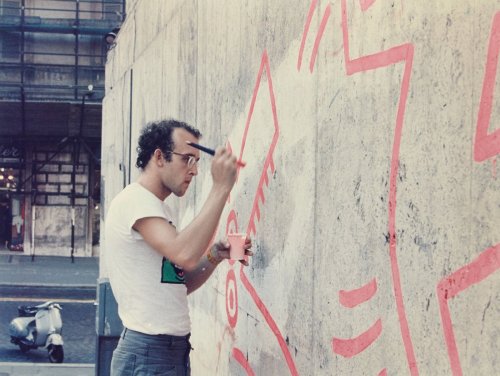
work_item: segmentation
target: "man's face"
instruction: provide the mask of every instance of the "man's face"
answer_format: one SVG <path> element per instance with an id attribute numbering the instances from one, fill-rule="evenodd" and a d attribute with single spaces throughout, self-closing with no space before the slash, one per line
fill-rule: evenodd
<path id="1" fill-rule="evenodd" d="M 179 197 L 183 196 L 186 192 L 194 176 L 198 174 L 197 167 L 197 163 L 195 163 L 191 166 L 189 166 L 189 161 L 191 156 L 198 162 L 201 153 L 196 149 L 186 143 L 188 141 L 197 143 L 198 139 L 187 131 L 181 128 L 175 128 L 172 135 L 172 139 L 174 143 L 170 161 L 166 161 L 163 168 L 162 175 L 162 183 L 167 189 Z"/>

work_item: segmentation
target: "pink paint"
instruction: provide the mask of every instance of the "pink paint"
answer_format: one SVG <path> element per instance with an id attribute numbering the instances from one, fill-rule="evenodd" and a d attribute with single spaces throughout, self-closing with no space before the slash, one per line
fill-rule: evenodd
<path id="1" fill-rule="evenodd" d="M 274 92 L 270 72 L 269 61 L 267 51 L 264 51 L 257 79 L 255 86 L 250 108 L 245 127 L 239 159 L 242 159 L 246 144 L 249 129 L 254 109 L 255 103 L 260 86 L 261 78 L 265 70 L 271 102 L 271 106 L 273 117 L 273 124 L 275 129 L 268 152 L 265 159 L 254 200 L 246 233 L 249 236 L 256 233 L 256 222 L 260 221 L 260 213 L 259 202 L 265 203 L 265 199 L 263 190 L 264 184 L 267 186 L 269 182 L 268 175 L 267 177 L 268 171 L 274 172 L 275 168 L 272 156 L 279 137 L 279 128 L 276 107 Z"/>
<path id="2" fill-rule="evenodd" d="M 265 203 L 265 198 L 263 188 L 269 184 L 268 174 L 268 170 L 275 171 L 274 163 L 272 158 L 279 136 L 279 127 L 275 99 L 270 71 L 268 55 L 266 51 L 263 52 L 262 58 L 246 123 L 242 141 L 239 160 L 242 159 L 251 122 L 256 100 L 260 87 L 261 79 L 265 71 L 270 96 L 273 119 L 273 123 L 275 130 L 263 166 L 262 171 L 256 191 L 246 233 L 249 236 L 256 233 L 256 223 L 261 220 L 260 206 L 260 202 Z M 264 303 L 251 283 L 245 274 L 242 266 L 240 264 L 240 277 L 243 285 L 262 314 L 265 320 L 272 332 L 275 336 L 282 351 L 291 375 L 299 375 L 287 345 L 276 323 Z M 237 315 L 233 314 L 234 308 L 228 309 L 235 300 L 228 293 L 236 295 L 236 287 L 230 289 L 226 287 L 226 311 L 232 327 L 236 326 Z M 233 224 L 236 231 L 238 227 L 237 222 L 236 213 L 233 209 L 230 213 L 227 221 L 226 232 L 230 231 L 230 225 Z M 233 274 L 228 273 L 226 285 L 234 280 L 234 287 L 237 283 L 233 277 L 234 271 Z M 240 356 L 240 360 L 245 358 Z"/>
<path id="3" fill-rule="evenodd" d="M 242 146 L 240 153 L 240 160 L 243 154 L 249 127 L 250 125 L 255 103 L 258 93 L 263 72 L 265 71 L 267 79 L 273 117 L 273 122 L 275 130 L 263 167 L 262 172 L 256 192 L 250 217 L 247 229 L 247 235 L 256 234 L 256 222 L 260 221 L 260 214 L 259 201 L 265 202 L 263 187 L 265 183 L 267 186 L 269 182 L 267 175 L 269 168 L 273 173 L 275 169 L 272 157 L 279 137 L 279 127 L 276 108 L 275 99 L 270 71 L 268 56 L 266 51 L 264 51 L 261 63 L 247 120 L 243 137 Z M 242 267 L 240 269 L 240 276 L 242 283 L 252 298 L 257 307 L 261 312 L 268 325 L 275 336 L 282 351 L 291 374 L 298 375 L 297 370 L 286 343 L 278 327 L 264 303 L 246 276 Z"/>
<path id="4" fill-rule="evenodd" d="M 237 286 L 235 274 L 233 269 L 229 269 L 226 279 L 226 313 L 228 318 L 228 322 L 231 328 L 234 328 L 236 325 L 238 317 L 238 303 Z"/>
<path id="5" fill-rule="evenodd" d="M 347 358 L 350 358 L 362 352 L 369 346 L 380 336 L 382 329 L 382 324 L 379 318 L 370 328 L 355 338 L 351 339 L 345 339 L 333 338 L 332 345 L 335 353 Z"/>
<path id="6" fill-rule="evenodd" d="M 488 129 L 490 122 L 493 102 L 493 98 L 500 46 L 500 12 L 497 12 L 494 17 L 491 31 L 488 51 L 482 91 L 478 115 L 477 125 L 474 144 L 474 158 L 476 162 L 480 162 L 492 157 L 500 153 L 500 129 L 496 129 L 493 133 L 488 134 Z"/>
<path id="7" fill-rule="evenodd" d="M 311 54 L 310 67 L 310 71 L 312 74 L 314 67 L 314 66 L 318 51 L 320 42 L 322 38 L 324 31 L 325 28 L 329 18 L 331 10 L 331 6 L 329 3 L 325 10 L 315 41 L 312 53 Z"/>
<path id="8" fill-rule="evenodd" d="M 377 283 L 375 278 L 369 282 L 365 285 L 357 289 L 351 290 L 339 290 L 339 300 L 342 305 L 349 308 L 352 308 L 372 298 L 375 294 L 377 290 Z"/>
<path id="9" fill-rule="evenodd" d="M 388 205 L 389 233 L 389 250 L 394 291 L 399 322 L 404 346 L 411 375 L 415 376 L 419 374 L 404 305 L 396 247 L 396 195 L 397 175 L 399 163 L 399 155 L 403 123 L 409 87 L 414 51 L 413 45 L 405 44 L 371 55 L 365 56 L 355 59 L 351 59 L 349 49 L 349 42 L 346 0 L 341 0 L 343 40 L 346 71 L 348 75 L 388 66 L 401 62 L 405 63 L 403 78 L 400 93 L 393 143 L 390 174 L 389 201 Z"/>
<path id="10" fill-rule="evenodd" d="M 300 48 L 299 53 L 297 65 L 297 70 L 300 71 L 305 43 L 310 26 L 313 14 L 316 7 L 317 1 L 318 0 L 313 0 L 310 6 L 305 25 Z"/>
<path id="11" fill-rule="evenodd" d="M 387 376 L 387 369 L 382 369 L 384 370 L 381 370 L 378 376 Z"/>
<path id="12" fill-rule="evenodd" d="M 483 251 L 477 258 L 467 265 L 459 269 L 450 275 L 442 279 L 437 286 L 437 296 L 440 308 L 441 319 L 451 367 L 454 376 L 462 376 L 462 371 L 458 351 L 454 334 L 451 316 L 448 304 L 448 300 L 454 297 L 471 286 L 480 282 L 490 275 L 500 269 L 500 243 Z"/>
<path id="13" fill-rule="evenodd" d="M 251 367 L 246 358 L 240 349 L 236 348 L 233 348 L 232 354 L 236 361 L 243 367 L 246 372 L 248 376 L 255 376 L 255 374 Z"/>
<path id="14" fill-rule="evenodd" d="M 375 1 L 376 0 L 359 0 L 360 5 L 361 9 L 363 12 L 367 10 L 368 8 L 372 6 Z"/>

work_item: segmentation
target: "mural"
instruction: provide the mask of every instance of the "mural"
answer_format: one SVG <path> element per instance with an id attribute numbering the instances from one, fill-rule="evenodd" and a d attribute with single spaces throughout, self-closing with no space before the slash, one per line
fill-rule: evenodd
<path id="1" fill-rule="evenodd" d="M 353 58 L 350 53 L 349 38 L 348 7 L 345 0 L 341 0 L 343 48 L 346 74 L 351 75 L 402 63 L 404 68 L 395 120 L 389 182 L 388 222 L 389 252 L 394 293 L 402 338 L 404 344 L 410 375 L 419 375 L 418 368 L 404 304 L 400 268 L 398 264 L 396 217 L 397 204 L 396 200 L 399 160 L 399 153 L 414 56 L 414 46 L 410 43 L 395 46 L 373 54 Z M 454 375 L 462 375 L 458 353 L 453 335 L 452 322 L 447 301 L 471 285 L 479 282 L 500 268 L 500 244 L 485 251 L 475 260 L 441 281 L 437 288 L 445 338 L 447 344 L 451 367 Z M 500 12 L 495 15 L 490 38 L 484 81 L 474 146 L 474 159 L 479 162 L 495 156 L 500 153 L 500 129 L 488 134 L 489 121 L 492 109 L 493 95 L 500 45 Z M 261 89 L 261 77 L 266 74 L 275 129 L 262 170 L 246 232 L 248 236 L 256 235 L 256 224 L 261 218 L 261 206 L 265 204 L 264 183 L 267 187 L 269 183 L 269 173 L 274 173 L 273 153 L 279 137 L 279 126 L 267 52 L 264 51 L 256 82 L 239 155 L 239 159 L 243 158 L 248 133 L 250 128 L 256 97 Z M 228 322 L 231 328 L 235 328 L 238 318 L 238 297 L 237 280 L 234 268 L 237 268 L 242 285 L 260 311 L 280 346 L 290 374 L 295 375 L 299 374 L 282 333 L 242 267 L 231 262 L 232 268 L 228 271 L 226 279 L 226 310 Z M 332 347 L 334 353 L 346 358 L 351 358 L 361 353 L 378 339 L 383 328 L 380 317 L 365 331 L 351 338 L 332 337 Z M 338 291 L 340 304 L 348 308 L 354 308 L 374 297 L 377 292 L 377 282 L 375 278 L 365 285 L 353 290 L 342 290 Z M 323 13 L 309 61 L 309 71 L 313 73 L 320 43 L 331 14 L 331 4 L 327 4 Z M 307 15 L 297 61 L 297 71 L 301 71 L 305 45 L 314 13 L 318 7 L 318 0 L 312 0 Z M 234 347 L 232 353 L 234 358 L 249 375 L 255 374 L 240 348 Z M 236 213 L 233 208 L 227 220 L 226 233 L 239 232 Z M 376 0 L 359 0 L 359 6 L 363 12 L 368 10 Z M 387 368 L 379 371 L 378 376 L 387 375 Z"/>
<path id="2" fill-rule="evenodd" d="M 371 0 L 301 1 L 290 2 L 260 1 L 247 3 L 181 2 L 156 9 L 150 2 L 139 2 L 119 33 L 121 40 L 109 55 L 107 100 L 110 104 L 106 122 L 113 122 L 118 103 L 130 103 L 120 91 L 123 68 L 134 66 L 135 115 L 140 124 L 163 116 L 181 117 L 200 126 L 209 142 L 226 143 L 247 167 L 238 169 L 238 178 L 222 218 L 217 236 L 241 231 L 254 239 L 255 254 L 249 268 L 231 260 L 221 265 L 213 277 L 215 289 L 206 294 L 193 293 L 194 348 L 192 369 L 202 374 L 235 375 L 302 375 L 317 374 L 370 375 L 462 375 L 474 368 L 478 375 L 492 373 L 499 328 L 492 318 L 497 313 L 500 260 L 497 161 L 500 151 L 498 63 L 500 48 L 500 2 L 443 1 L 433 9 L 415 2 Z M 180 203 L 186 217 L 193 216 L 211 177 L 200 171 L 193 204 Z M 119 177 L 106 183 L 107 188 L 123 184 Z M 164 64 L 151 64 L 152 54 Z M 153 99 L 149 92 L 163 93 Z M 161 14 L 156 20 L 147 14 Z M 133 125 L 134 138 L 139 128 Z"/>

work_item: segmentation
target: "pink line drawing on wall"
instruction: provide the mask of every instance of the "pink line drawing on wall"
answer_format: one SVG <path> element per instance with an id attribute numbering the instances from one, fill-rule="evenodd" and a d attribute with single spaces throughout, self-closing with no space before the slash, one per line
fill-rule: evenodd
<path id="1" fill-rule="evenodd" d="M 333 350 L 336 353 L 346 358 L 350 358 L 362 352 L 368 347 L 380 336 L 382 329 L 382 324 L 381 319 L 378 319 L 370 328 L 356 337 L 347 339 L 333 338 L 332 342 Z"/>
<path id="2" fill-rule="evenodd" d="M 388 215 L 389 249 L 393 286 L 401 332 L 410 371 L 413 376 L 419 375 L 404 305 L 396 247 L 396 194 L 397 176 L 399 164 L 399 154 L 404 116 L 409 88 L 414 52 L 413 45 L 408 43 L 375 54 L 364 56 L 354 59 L 350 58 L 346 0 L 341 0 L 343 46 L 347 76 L 348 75 L 385 67 L 401 62 L 405 64 L 396 119 L 391 162 Z M 334 352 L 344 356 L 354 356 L 368 347 L 379 337 L 382 327 L 380 318 L 368 331 L 353 339 L 349 340 L 334 337 L 332 341 Z M 305 43 L 315 9 L 318 1 L 313 0 L 308 11 L 298 58 L 297 69 L 300 71 Z M 330 13 L 330 4 L 328 4 L 323 16 L 316 38 L 310 62 L 310 70 L 312 73 L 320 42 Z M 341 304 L 357 306 L 354 302 L 348 299 L 354 296 L 342 290 L 339 294 Z M 371 299 L 376 292 L 376 288 L 370 292 L 374 285 L 370 285 L 359 289 L 366 293 L 366 298 Z M 360 5 L 364 12 L 375 2 L 370 0 L 364 1 L 360 0 Z"/>
<path id="3" fill-rule="evenodd" d="M 240 363 L 243 368 L 247 373 L 248 376 L 255 376 L 255 374 L 247 360 L 241 350 L 237 348 L 233 348 L 232 354 L 235 359 Z"/>
<path id="4" fill-rule="evenodd" d="M 375 278 L 363 286 L 357 289 L 349 290 L 339 290 L 339 300 L 342 305 L 349 308 L 353 308 L 364 302 L 369 300 L 376 294 L 377 290 L 377 283 Z"/>
<path id="5" fill-rule="evenodd" d="M 477 123 L 474 146 L 474 158 L 476 162 L 481 162 L 500 153 L 500 129 L 497 129 L 491 133 L 488 132 L 493 104 L 494 91 L 500 46 L 500 12 L 497 12 L 493 19 L 488 50 L 482 91 L 478 115 Z"/>
<path id="6" fill-rule="evenodd" d="M 394 135 L 391 163 L 388 213 L 389 225 L 389 250 L 394 291 L 399 321 L 408 364 L 412 375 L 419 375 L 405 310 L 401 285 L 399 267 L 397 259 L 396 238 L 396 225 L 395 221 L 396 209 L 396 195 L 397 175 L 399 163 L 399 153 L 406 102 L 408 94 L 414 51 L 413 45 L 408 43 L 374 54 L 351 59 L 349 49 L 349 42 L 347 18 L 347 8 L 345 0 L 341 0 L 343 41 L 346 71 L 348 75 L 389 66 L 401 62 L 405 62 L 404 73 L 401 88 Z M 298 59 L 297 69 L 300 70 L 304 46 L 314 10 L 317 4 L 316 0 L 313 0 L 308 13 Z M 320 39 L 323 34 L 325 26 L 322 21 L 316 40 L 310 64 L 311 73 L 314 64 Z M 360 3 L 363 11 L 367 10 L 375 1 L 361 1 Z M 345 340 L 334 338 L 332 342 L 344 341 L 343 344 L 350 345 Z M 375 324 L 372 334 L 382 327 Z M 367 345 L 368 346 L 379 336 L 375 336 Z M 328 7 L 323 18 L 324 22 L 328 13 Z M 342 348 L 334 345 L 334 351 L 338 349 Z M 352 355 L 358 352 L 353 350 Z M 353 345 L 360 342 L 352 342 Z"/>
<path id="7" fill-rule="evenodd" d="M 307 37 L 314 12 L 316 8 L 317 2 L 317 0 L 313 0 L 311 3 L 306 20 L 305 24 L 302 38 L 298 56 L 297 66 L 297 70 L 300 71 L 302 60 L 303 53 Z"/>
<path id="8" fill-rule="evenodd" d="M 405 64 L 401 88 L 394 135 L 391 163 L 388 216 L 389 222 L 389 250 L 394 291 L 401 332 L 410 371 L 413 376 L 418 375 L 418 370 L 405 310 L 401 285 L 399 265 L 397 260 L 396 237 L 396 190 L 399 161 L 399 154 L 404 116 L 409 88 L 413 59 L 414 49 L 412 44 L 405 44 L 374 54 L 351 59 L 349 49 L 349 42 L 346 0 L 341 0 L 343 43 L 346 71 L 348 75 L 389 66 L 401 62 Z M 352 356 L 363 350 L 374 342 L 378 336 L 377 332 L 382 327 L 379 319 L 370 330 L 350 341 L 333 337 L 334 352 L 344 355 L 348 354 Z M 300 70 L 303 51 L 313 13 L 317 4 L 316 0 L 313 0 L 308 13 L 298 59 L 297 69 Z M 320 39 L 323 34 L 325 26 L 322 21 L 316 40 L 310 64 L 311 73 L 314 64 Z M 375 1 L 361 1 L 360 3 L 363 11 L 367 10 Z M 323 18 L 324 22 L 328 13 L 328 7 Z M 350 352 L 346 350 L 349 345 L 353 346 Z M 370 341 L 363 342 L 368 337 Z M 362 341 L 365 346 L 359 346 Z M 368 298 L 373 297 L 368 294 Z"/>
<path id="9" fill-rule="evenodd" d="M 372 6 L 375 1 L 376 0 L 359 0 L 361 10 L 364 12 L 364 11 L 368 10 L 368 8 Z"/>
<path id="10" fill-rule="evenodd" d="M 322 37 L 331 12 L 331 8 L 330 4 L 328 4 L 325 10 L 315 41 L 312 53 L 311 52 L 310 67 L 309 66 L 311 74 L 313 71 L 320 43 Z"/>
<path id="11" fill-rule="evenodd" d="M 500 243 L 483 251 L 477 258 L 441 280 L 437 286 L 437 296 L 439 304 L 442 324 L 451 368 L 453 375 L 458 376 L 463 375 L 457 346 L 454 334 L 451 315 L 448 304 L 448 300 L 454 297 L 471 286 L 480 282 L 500 269 Z M 500 128 L 488 135 L 488 128 L 491 116 L 495 81 L 500 47 L 500 12 L 496 12 L 493 18 L 486 61 L 482 93 L 479 108 L 477 125 L 474 143 L 474 158 L 475 162 L 481 162 L 500 153 Z M 496 166 L 495 159 L 492 166 Z M 496 172 L 492 175 L 496 178 Z"/>
<path id="12" fill-rule="evenodd" d="M 448 300 L 454 297 L 471 286 L 480 282 L 495 272 L 500 269 L 500 244 L 485 250 L 473 261 L 444 278 L 437 284 L 437 295 L 443 327 L 444 335 L 448 351 L 451 368 L 454 376 L 462 376 L 462 371 L 458 351 L 452 325 L 452 320 L 448 305 Z"/>
<path id="13" fill-rule="evenodd" d="M 261 212 L 260 205 L 265 203 L 264 185 L 269 186 L 269 181 L 268 172 L 274 173 L 275 169 L 273 158 L 274 151 L 279 138 L 279 126 L 275 99 L 267 51 L 263 51 L 261 62 L 246 122 L 239 157 L 242 160 L 245 149 L 248 135 L 252 122 L 252 117 L 256 101 L 261 85 L 261 81 L 264 74 L 266 75 L 268 89 L 270 96 L 270 103 L 273 117 L 272 122 L 274 130 L 267 154 L 262 168 L 262 172 L 257 186 L 252 208 L 249 218 L 246 233 L 248 237 L 252 234 L 256 235 L 256 225 L 261 219 Z M 263 316 L 267 324 L 276 338 L 280 347 L 291 375 L 299 375 L 285 340 L 271 314 L 246 275 L 242 266 L 233 262 L 229 264 L 239 266 L 239 276 L 242 284 Z M 236 325 L 238 316 L 236 280 L 234 276 L 234 271 L 232 268 L 228 273 L 226 281 L 226 311 L 229 323 L 233 329 Z M 233 209 L 228 216 L 226 230 L 226 234 L 232 231 L 238 231 L 238 222 L 236 213 Z M 233 357 L 243 366 L 247 373 L 251 371 L 250 366 L 239 349 L 233 348 Z M 238 175 L 241 169 L 242 168 L 238 168 Z"/>
<path id="14" fill-rule="evenodd" d="M 396 117 L 391 160 L 388 211 L 389 254 L 394 294 L 401 333 L 409 369 L 412 376 L 419 374 L 404 304 L 400 272 L 397 255 L 396 228 L 396 197 L 400 147 L 414 54 L 414 47 L 409 42 L 374 54 L 354 58 L 350 58 L 346 0 L 341 0 L 343 44 L 346 74 L 351 75 L 402 63 L 404 68 Z M 245 148 L 255 103 L 260 87 L 262 77 L 265 71 L 269 90 L 275 131 L 264 164 L 255 196 L 246 232 L 249 236 L 256 233 L 256 223 L 261 220 L 260 202 L 265 205 L 264 184 L 269 185 L 268 171 L 274 172 L 273 153 L 279 137 L 279 130 L 276 107 L 267 51 L 264 51 L 245 127 L 239 159 L 242 159 Z M 497 13 L 493 25 L 477 128 L 475 150 L 475 158 L 486 150 L 494 155 L 500 152 L 498 141 L 499 130 L 487 135 L 488 122 L 491 114 L 493 85 L 498 61 L 498 38 L 500 27 L 499 14 Z M 381 334 L 382 325 L 380 317 L 369 329 L 353 338 L 332 338 L 333 352 L 346 357 L 353 357 L 372 345 Z M 262 314 L 267 324 L 276 338 L 292 375 L 298 375 L 297 370 L 285 340 L 271 314 L 240 266 L 239 274 L 241 282 Z M 366 285 L 350 291 L 339 290 L 339 297 L 341 304 L 350 309 L 373 298 L 378 290 L 375 278 Z M 231 329 L 236 326 L 238 315 L 236 276 L 232 268 L 228 273 L 226 284 L 226 311 Z M 455 367 L 459 366 L 447 302 L 451 295 L 439 295 L 443 323 L 450 359 Z M 321 39 L 330 16 L 330 4 L 328 4 L 317 32 L 309 66 L 313 70 Z M 317 5 L 317 0 L 313 0 L 308 12 L 297 63 L 297 71 L 301 68 L 304 48 L 313 15 Z M 254 371 L 239 348 L 233 347 L 233 356 L 250 375 Z M 226 233 L 229 233 L 232 224 L 234 231 L 238 232 L 237 215 L 233 209 L 228 216 Z M 494 246 L 495 251 L 487 250 L 495 253 L 494 268 L 498 270 L 498 246 Z M 375 1 L 365 1 L 366 11 Z M 378 376 L 387 376 L 387 369 L 382 369 Z M 438 288 L 442 288 L 447 282 L 442 281 Z"/>

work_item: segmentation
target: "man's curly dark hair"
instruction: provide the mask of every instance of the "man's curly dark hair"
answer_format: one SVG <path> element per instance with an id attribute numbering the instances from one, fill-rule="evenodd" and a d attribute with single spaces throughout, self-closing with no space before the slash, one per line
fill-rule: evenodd
<path id="1" fill-rule="evenodd" d="M 160 149 L 167 161 L 170 161 L 172 157 L 170 152 L 173 151 L 174 145 L 172 138 L 172 133 L 175 128 L 180 128 L 184 129 L 198 139 L 201 137 L 201 132 L 197 129 L 184 122 L 178 121 L 173 119 L 169 119 L 156 122 L 152 122 L 148 124 L 143 128 L 138 142 L 136 166 L 139 168 L 144 169 L 154 153 L 155 149 Z"/>

